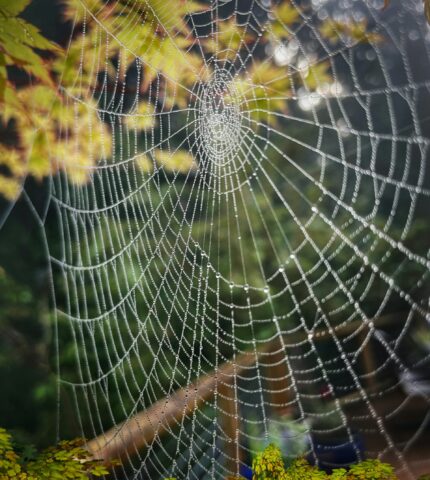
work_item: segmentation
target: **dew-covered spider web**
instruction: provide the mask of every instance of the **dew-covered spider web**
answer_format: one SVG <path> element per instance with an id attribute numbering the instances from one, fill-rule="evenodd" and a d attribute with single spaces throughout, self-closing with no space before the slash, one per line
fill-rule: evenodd
<path id="1" fill-rule="evenodd" d="M 430 383 L 429 250 L 430 32 L 420 0 L 390 1 L 351 0 L 218 0 L 197 2 L 188 0 L 79 0 L 74 3 L 73 28 L 59 93 L 65 98 L 61 136 L 77 155 L 52 159 L 57 174 L 52 176 L 49 214 L 58 227 L 48 235 L 55 294 L 60 385 L 60 412 L 74 410 L 79 431 L 99 457 L 121 456 L 122 464 L 113 474 L 116 479 L 215 478 L 248 474 L 253 455 L 271 441 L 280 446 L 286 459 L 300 454 L 328 468 L 370 457 L 390 461 L 410 479 L 417 461 L 429 457 Z M 60 415 L 60 425 L 73 420 Z"/>

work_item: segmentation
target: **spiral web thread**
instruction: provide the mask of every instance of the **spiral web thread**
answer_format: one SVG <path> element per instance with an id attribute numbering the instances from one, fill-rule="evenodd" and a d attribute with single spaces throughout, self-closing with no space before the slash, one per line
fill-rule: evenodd
<path id="1" fill-rule="evenodd" d="M 284 25 L 288 39 L 262 43 L 272 33 L 276 1 L 210 1 L 187 18 L 193 44 L 184 49 L 173 28 L 165 28 L 174 48 L 170 52 L 172 65 L 187 51 L 201 57 L 203 68 L 190 66 L 196 81 L 182 85 L 160 70 L 142 94 L 151 40 L 136 53 L 132 39 L 139 26 L 155 20 L 164 2 L 124 1 L 124 14 L 107 25 L 108 2 L 96 10 L 88 0 L 78 4 L 83 18 L 79 31 L 82 39 L 81 64 L 85 61 L 86 31 L 91 23 L 97 32 L 91 58 L 93 71 L 101 77 L 97 87 L 86 88 L 80 68 L 72 85 L 62 87 L 69 113 L 84 108 L 95 112 L 112 137 L 112 153 L 102 148 L 92 167 L 69 165 L 88 170 L 88 183 L 79 186 L 64 173 L 52 178 L 51 213 L 56 216 L 61 249 L 50 253 L 56 294 L 59 353 L 70 363 L 60 366 L 61 385 L 73 401 L 83 436 L 93 438 L 165 398 L 167 408 L 174 391 L 230 363 L 230 381 L 220 375 L 210 396 L 138 451 L 128 452 L 115 478 L 221 478 L 240 473 L 258 438 L 269 439 L 272 425 L 280 425 L 279 411 L 290 413 L 291 423 L 303 429 L 288 434 L 306 440 L 309 458 L 340 449 L 324 440 L 335 437 L 352 446 L 358 459 L 367 456 L 388 459 L 407 474 L 412 472 L 409 457 L 426 431 L 430 413 L 428 394 L 412 379 L 412 371 L 428 367 L 429 355 L 424 353 L 410 362 L 401 350 L 415 328 L 428 329 L 429 233 L 425 218 L 430 190 L 427 168 L 429 145 L 429 33 L 420 2 L 406 1 L 383 11 L 381 2 L 341 1 L 287 2 L 300 14 L 294 26 Z M 317 28 L 326 19 L 343 19 L 352 17 L 367 20 L 370 30 L 382 39 L 363 42 L 343 37 L 334 45 Z M 402 417 L 413 396 L 425 405 L 420 422 L 399 439 L 390 423 Z M 259 91 L 250 74 L 256 63 L 281 68 L 283 74 L 263 87 L 265 98 L 260 103 L 248 93 Z M 331 79 L 314 89 L 306 84 L 309 68 L 327 63 Z M 239 41 L 222 44 L 219 30 L 232 19 L 241 26 Z M 192 154 L 192 164 L 167 167 L 168 161 L 184 151 Z M 406 398 L 382 411 L 378 403 L 402 391 Z M 166 83 L 173 86 L 185 105 L 166 101 Z M 375 439 L 362 449 L 356 442 L 357 432 Z M 256 359 L 245 367 L 235 364 L 245 351 Z M 106 67 L 110 50 L 117 50 L 119 61 L 111 63 L 107 82 Z M 275 91 L 269 85 L 287 79 L 289 92 Z M 371 348 L 374 361 L 365 369 L 362 361 Z M 378 325 L 390 316 L 397 320 L 383 331 Z M 132 58 L 134 70 L 123 73 L 123 63 Z M 212 40 L 213 52 L 204 52 L 203 42 Z M 151 123 L 143 130 L 136 125 L 146 119 Z M 64 138 L 75 126 L 63 125 Z M 231 438 L 229 424 L 237 429 Z"/>

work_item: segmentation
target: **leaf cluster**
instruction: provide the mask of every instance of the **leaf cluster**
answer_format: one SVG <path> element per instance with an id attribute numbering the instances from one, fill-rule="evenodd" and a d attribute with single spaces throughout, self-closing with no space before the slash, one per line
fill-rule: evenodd
<path id="1" fill-rule="evenodd" d="M 147 131 L 156 129 L 160 120 L 156 114 L 160 102 L 167 108 L 187 109 L 190 101 L 189 93 L 195 83 L 208 81 L 217 61 L 240 62 L 257 46 L 277 45 L 289 40 L 293 26 L 302 20 L 302 12 L 287 1 L 274 6 L 271 18 L 260 34 L 232 18 L 220 18 L 217 22 L 217 37 L 199 36 L 193 29 L 193 15 L 200 15 L 208 6 L 197 1 L 159 0 L 105 2 L 96 0 L 86 7 L 77 0 L 65 0 L 63 13 L 66 20 L 73 21 L 76 33 L 68 46 L 67 55 L 57 46 L 42 36 L 37 28 L 19 16 L 32 0 L 0 0 L 0 91 L 1 121 L 12 132 L 13 146 L 0 143 L 0 194 L 11 200 L 18 196 L 24 179 L 28 174 L 40 180 L 59 171 L 66 171 L 69 181 L 80 186 L 89 180 L 93 165 L 99 161 L 108 161 L 114 154 L 111 129 L 118 127 L 138 138 Z M 329 62 L 315 59 L 293 74 L 287 74 L 284 66 L 277 65 L 274 61 L 256 56 L 253 66 L 234 79 L 232 89 L 241 98 L 232 100 L 245 104 L 250 116 L 251 127 L 257 129 L 261 122 L 275 126 L 287 108 L 287 100 L 300 84 L 307 92 L 314 92 L 333 82 Z M 94 92 L 107 90 L 119 81 L 133 90 L 136 100 L 114 121 L 119 123 L 108 128 L 106 120 L 98 115 L 98 104 Z M 166 171 L 186 173 L 198 165 L 193 157 L 183 149 L 176 148 L 167 155 L 156 150 L 136 159 L 136 165 L 144 174 L 159 166 Z M 326 22 L 322 28 L 332 42 L 337 39 L 337 32 L 357 38 L 361 41 L 373 39 L 365 24 L 356 25 L 330 24 Z M 16 67 L 30 75 L 31 82 L 19 87 L 9 78 L 9 67 Z M 128 72 L 140 70 L 141 81 L 135 86 L 127 85 Z M 58 90 L 55 84 L 61 78 L 62 89 Z M 70 109 L 70 98 L 76 100 Z"/>
<path id="2" fill-rule="evenodd" d="M 335 469 L 329 474 L 315 466 L 310 465 L 306 459 L 302 458 L 296 458 L 288 468 L 285 468 L 280 449 L 273 444 L 269 444 L 263 451 L 257 454 L 252 463 L 253 480 L 397 480 L 393 467 L 378 460 L 367 460 L 353 465 L 348 469 L 343 468 Z M 227 480 L 231 480 L 238 477 L 228 477 Z M 173 477 L 164 480 L 176 480 Z M 419 480 L 427 480 L 426 476 Z"/>
<path id="3" fill-rule="evenodd" d="M 269 444 L 264 451 L 259 453 L 254 459 L 252 464 L 253 476 L 254 480 L 268 480 L 272 479 L 287 480 L 287 473 L 285 469 L 280 449 L 273 444 Z"/>
<path id="4" fill-rule="evenodd" d="M 54 52 L 58 51 L 58 47 L 43 36 L 35 26 L 18 17 L 29 4 L 32 0 L 16 0 L 12 2 L 9 0 L 0 0 L 0 101 L 4 101 L 8 82 L 8 77 L 7 66 L 14 66 L 22 69 L 44 83 L 52 85 L 53 83 L 44 59 L 38 51 Z"/>
<path id="5" fill-rule="evenodd" d="M 393 467 L 378 460 L 367 460 L 353 465 L 348 469 L 342 468 L 336 469 L 330 474 L 318 469 L 318 467 L 310 465 L 307 460 L 300 458 L 296 459 L 288 468 L 285 468 L 280 449 L 271 443 L 264 451 L 260 453 L 254 458 L 252 467 L 253 471 L 253 480 L 397 480 Z"/>
<path id="6" fill-rule="evenodd" d="M 19 195 L 22 182 L 28 174 L 39 180 L 60 170 L 67 170 L 69 177 L 74 183 L 81 184 L 87 182 L 89 175 L 89 169 L 101 152 L 105 156 L 110 156 L 111 152 L 110 135 L 106 126 L 97 115 L 94 102 L 89 98 L 83 103 L 78 103 L 74 110 L 66 107 L 68 99 L 57 90 L 55 64 L 64 58 L 62 50 L 44 37 L 36 27 L 19 16 L 32 0 L 0 0 L 0 121 L 7 132 L 8 140 L 0 144 L 0 194 L 11 200 Z M 12 67 L 29 75 L 28 81 L 21 85 L 17 84 Z"/>
<path id="7" fill-rule="evenodd" d="M 19 455 L 13 447 L 11 435 L 4 429 L 0 427 L 0 480 L 61 480 L 65 479 L 76 480 L 88 480 L 89 478 L 105 476 L 110 472 L 107 469 L 100 461 L 92 459 L 91 455 L 84 447 L 84 439 L 78 439 L 60 442 L 57 446 L 47 448 L 27 461 L 24 455 Z"/>
<path id="8" fill-rule="evenodd" d="M 365 20 L 358 21 L 342 22 L 334 20 L 327 20 L 321 25 L 320 29 L 322 36 L 328 39 L 330 43 L 335 44 L 339 42 L 356 44 L 357 43 L 377 43 L 381 42 L 383 38 L 379 33 L 369 30 L 367 21 Z"/>
<path id="9" fill-rule="evenodd" d="M 47 61 L 40 53 L 55 54 L 59 53 L 59 48 L 43 36 L 36 27 L 23 19 L 19 16 L 32 0 L 0 0 L 0 106 L 1 110 L 0 121 L 6 126 L 11 119 L 22 116 L 28 118 L 28 106 L 19 99 L 17 91 L 10 77 L 10 68 L 13 67 L 28 74 L 48 89 L 54 89 L 54 84 Z M 19 189 L 19 179 L 23 177 L 26 171 L 25 162 L 20 148 L 12 148 L 7 145 L 0 144 L 0 164 L 9 174 L 0 173 L 0 193 L 11 199 L 17 196 Z"/>

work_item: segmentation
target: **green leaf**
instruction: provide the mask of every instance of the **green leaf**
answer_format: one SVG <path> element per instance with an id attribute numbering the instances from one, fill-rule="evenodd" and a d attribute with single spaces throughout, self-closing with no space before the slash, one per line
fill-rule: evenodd
<path id="1" fill-rule="evenodd" d="M 17 42 L 10 38 L 4 40 L 3 43 L 4 51 L 8 57 L 21 66 L 22 65 L 30 63 L 36 61 L 37 55 L 32 51 L 30 47 Z"/>
<path id="2" fill-rule="evenodd" d="M 196 164 L 194 159 L 191 154 L 184 150 L 179 150 L 173 153 L 161 150 L 155 150 L 155 157 L 158 164 L 163 167 L 168 171 L 173 172 L 178 172 L 185 173 L 196 168 Z"/>
<path id="3" fill-rule="evenodd" d="M 53 82 L 49 74 L 48 70 L 42 61 L 38 61 L 31 64 L 23 66 L 24 70 L 28 73 L 36 77 L 44 82 L 44 83 L 53 85 Z"/>
<path id="4" fill-rule="evenodd" d="M 18 15 L 30 4 L 31 0 L 0 0 L 0 10 L 7 14 L 11 16 L 16 16 Z"/>
<path id="5" fill-rule="evenodd" d="M 9 19 L 7 23 L 7 30 L 11 32 L 16 38 L 17 34 L 20 41 L 27 44 L 33 48 L 50 51 L 57 51 L 61 50 L 58 46 L 41 35 L 39 29 L 33 25 L 26 22 L 20 18 L 16 19 Z"/>
<path id="6" fill-rule="evenodd" d="M 156 21 L 167 33 L 172 34 L 176 31 L 179 32 L 184 32 L 187 28 L 184 16 L 186 15 L 202 9 L 201 5 L 195 2 L 190 2 L 190 6 L 187 2 L 178 2 L 175 0 L 145 0 L 145 6 L 149 7 L 149 11 L 153 16 Z"/>

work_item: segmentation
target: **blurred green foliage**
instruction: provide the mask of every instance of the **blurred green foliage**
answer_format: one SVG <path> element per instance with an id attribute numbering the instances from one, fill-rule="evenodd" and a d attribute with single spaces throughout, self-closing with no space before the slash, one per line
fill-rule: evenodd
<path id="1" fill-rule="evenodd" d="M 48 448 L 39 453 L 32 449 L 23 449 L 22 453 L 17 453 L 12 442 L 12 436 L 4 429 L 0 427 L 0 480 L 62 480 L 66 479 L 75 480 L 87 480 L 91 478 L 101 477 L 109 474 L 108 470 L 100 461 L 92 459 L 90 454 L 84 448 L 84 440 L 78 439 L 67 441 L 61 441 L 57 446 Z"/>
<path id="2" fill-rule="evenodd" d="M 392 466 L 384 463 L 378 460 L 367 460 L 353 465 L 348 469 L 342 468 L 334 469 L 330 475 L 324 471 L 320 470 L 315 466 L 311 466 L 305 459 L 299 458 L 294 461 L 288 468 L 284 467 L 281 451 L 275 445 L 270 444 L 264 451 L 257 455 L 253 461 L 253 480 L 396 480 L 397 477 Z"/>
<path id="3" fill-rule="evenodd" d="M 344 468 L 336 468 L 329 474 L 315 466 L 310 465 L 304 458 L 296 458 L 289 467 L 285 469 L 281 451 L 275 444 L 269 444 L 263 451 L 257 454 L 253 461 L 252 468 L 252 480 L 397 480 L 397 477 L 392 466 L 377 460 L 366 460 L 350 466 L 348 469 Z M 231 476 L 225 480 L 241 479 L 243 477 Z M 427 480 L 427 476 L 423 476 L 418 480 Z M 164 480 L 176 480 L 171 477 Z"/>

